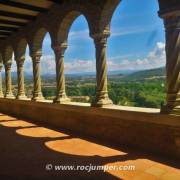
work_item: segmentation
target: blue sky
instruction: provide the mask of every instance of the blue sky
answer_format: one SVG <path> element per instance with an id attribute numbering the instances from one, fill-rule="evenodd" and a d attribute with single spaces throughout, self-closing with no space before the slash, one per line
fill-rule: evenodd
<path id="1" fill-rule="evenodd" d="M 107 55 L 108 71 L 127 70 L 134 70 L 149 69 L 164 66 L 165 62 L 164 37 L 164 29 L 162 20 L 158 17 L 157 12 L 159 7 L 158 6 L 157 0 L 122 0 L 113 15 L 111 23 L 111 35 L 108 40 Z M 93 40 L 89 36 L 89 32 L 87 23 L 85 18 L 81 15 L 74 21 L 70 30 L 68 41 L 68 48 L 65 54 L 65 73 L 70 73 L 95 72 L 95 50 Z M 43 56 L 41 61 L 41 65 L 42 73 L 55 73 L 55 65 L 54 56 L 53 52 L 51 48 L 51 41 L 48 33 L 47 33 L 43 42 Z M 28 73 L 28 71 L 32 71 L 32 65 L 30 60 L 25 61 L 25 69 Z"/>

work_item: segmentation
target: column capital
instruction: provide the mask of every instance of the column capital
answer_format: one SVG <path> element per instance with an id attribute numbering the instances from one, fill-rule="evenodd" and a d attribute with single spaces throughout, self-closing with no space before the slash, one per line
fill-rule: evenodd
<path id="1" fill-rule="evenodd" d="M 19 57 L 21 58 L 16 58 L 15 60 L 18 66 L 23 66 L 24 65 L 25 57 Z"/>
<path id="2" fill-rule="evenodd" d="M 164 18 L 164 25 L 167 31 L 168 30 L 175 30 L 180 31 L 180 15 L 178 16 L 169 16 Z"/>
<path id="3" fill-rule="evenodd" d="M 5 67 L 6 68 L 11 68 L 12 62 L 13 61 L 7 61 L 4 63 Z"/>
<path id="4" fill-rule="evenodd" d="M 99 45 L 106 47 L 107 43 L 107 39 L 110 35 L 110 32 L 109 31 L 105 31 L 105 32 L 94 34 L 91 35 L 91 36 L 94 40 L 96 46 Z"/>
<path id="5" fill-rule="evenodd" d="M 1 72 L 3 65 L 4 64 L 0 63 L 0 72 Z"/>
<path id="6" fill-rule="evenodd" d="M 24 63 L 25 59 L 25 56 L 15 56 L 15 60 L 16 62 L 20 62 L 23 61 Z"/>
<path id="7" fill-rule="evenodd" d="M 31 56 L 33 62 L 39 63 L 40 61 L 41 55 L 42 57 L 42 52 L 40 51 L 35 51 L 37 52 L 33 52 L 29 55 Z"/>
<path id="8" fill-rule="evenodd" d="M 54 44 L 53 43 L 52 48 L 56 54 L 60 54 L 58 55 L 64 56 L 65 51 L 67 48 L 68 47 L 67 42 L 62 42 L 64 43 L 60 43 Z"/>

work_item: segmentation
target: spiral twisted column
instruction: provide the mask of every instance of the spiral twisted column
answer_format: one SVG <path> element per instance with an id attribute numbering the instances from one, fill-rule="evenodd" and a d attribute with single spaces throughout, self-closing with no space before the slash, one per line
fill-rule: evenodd
<path id="1" fill-rule="evenodd" d="M 11 66 L 12 62 L 10 61 L 8 62 L 6 62 L 5 65 L 5 79 L 6 87 L 5 98 L 14 98 L 12 91 L 12 86 L 11 71 Z"/>
<path id="2" fill-rule="evenodd" d="M 0 63 L 0 98 L 4 97 L 2 87 L 2 74 L 1 73 L 3 65 Z"/>
<path id="3" fill-rule="evenodd" d="M 164 112 L 172 113 L 176 113 L 180 114 L 180 16 L 174 16 L 166 17 L 165 15 L 164 21 L 166 32 L 166 72 L 167 78 L 166 76 L 167 89 L 167 93 L 166 104 L 162 109 L 161 111 Z"/>
<path id="4" fill-rule="evenodd" d="M 24 81 L 24 64 L 25 58 L 18 58 L 16 59 L 17 67 L 17 74 L 18 86 L 18 90 L 17 97 L 15 98 L 20 99 L 25 99 L 27 98 L 25 94 Z"/>
<path id="5" fill-rule="evenodd" d="M 67 44 L 65 43 L 61 43 L 59 46 L 59 44 L 52 47 L 54 51 L 55 55 L 56 65 L 56 83 L 57 85 L 56 96 L 54 100 L 54 103 L 62 103 L 70 101 L 70 99 L 66 96 L 65 87 L 65 83 L 64 66 L 64 54 L 67 47 Z"/>
<path id="6" fill-rule="evenodd" d="M 96 51 L 96 79 L 97 83 L 96 94 L 96 98 L 94 103 L 92 103 L 92 106 L 102 107 L 103 106 L 112 104 L 112 102 L 109 98 L 108 96 L 107 81 L 107 64 L 106 55 L 107 39 L 109 35 L 109 33 L 103 33 L 101 34 L 97 34 L 93 36 L 92 36 L 94 40 Z"/>
<path id="7" fill-rule="evenodd" d="M 44 99 L 43 94 L 42 96 L 41 85 L 40 69 L 40 62 L 41 54 L 40 52 L 36 52 L 31 55 L 33 64 L 33 72 L 34 88 L 32 100 L 35 101 L 40 101 Z"/>

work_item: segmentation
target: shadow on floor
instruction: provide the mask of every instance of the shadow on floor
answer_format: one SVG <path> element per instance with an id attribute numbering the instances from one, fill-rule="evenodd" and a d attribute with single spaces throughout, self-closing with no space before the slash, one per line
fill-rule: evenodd
<path id="1" fill-rule="evenodd" d="M 177 162 L 172 161 L 155 156 L 150 156 L 141 152 L 132 151 L 132 149 L 115 147 L 113 145 L 102 142 L 77 134 L 75 134 L 69 131 L 61 130 L 39 123 L 34 124 L 34 122 L 21 120 L 1 115 L 0 120 L 0 162 L 0 177 L 6 179 L 32 179 L 67 179 L 96 179 L 100 180 L 113 179 L 132 179 L 146 173 L 145 170 L 152 167 L 162 164 L 178 168 Z M 114 165 L 118 166 L 125 165 L 132 165 L 136 166 L 136 171 L 128 172 L 113 171 L 109 170 L 105 172 L 102 170 L 93 170 L 89 173 L 88 170 L 55 170 L 56 165 L 66 166 L 67 165 L 77 168 L 77 166 L 97 166 Z M 167 169 L 164 173 L 169 172 Z"/>

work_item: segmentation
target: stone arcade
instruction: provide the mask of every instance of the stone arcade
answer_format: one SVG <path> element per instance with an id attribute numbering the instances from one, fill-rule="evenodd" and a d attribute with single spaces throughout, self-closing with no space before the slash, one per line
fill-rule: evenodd
<path id="1" fill-rule="evenodd" d="M 18 0 L 20 1 L 0 1 L 0 35 L 0 72 L 5 67 L 5 91 L 4 96 L 2 90 L 2 76 L 0 76 L 0 112 L 19 117 L 27 118 L 39 121 L 47 122 L 56 126 L 65 128 L 99 138 L 112 141 L 116 143 L 125 143 L 145 149 L 170 155 L 176 157 L 180 157 L 180 94 L 180 0 L 159 0 L 159 16 L 163 19 L 166 35 L 166 42 L 167 96 L 167 103 L 161 110 L 157 110 L 141 108 L 118 107 L 113 105 L 108 96 L 107 81 L 107 71 L 106 52 L 107 40 L 110 35 L 110 24 L 113 13 L 121 0 L 45 0 L 31 2 Z M 89 26 L 90 37 L 94 40 L 94 44 L 96 52 L 96 79 L 97 83 L 96 94 L 96 100 L 94 104 L 90 105 L 78 103 L 72 103 L 67 96 L 65 90 L 64 63 L 64 54 L 67 47 L 67 38 L 70 27 L 74 20 L 81 14 L 85 16 Z M 40 61 L 42 54 L 42 44 L 44 36 L 48 31 L 51 37 L 52 47 L 54 51 L 56 64 L 56 70 L 57 92 L 56 97 L 53 102 L 44 100 L 41 90 Z M 25 51 L 28 44 L 33 65 L 34 88 L 32 100 L 27 99 L 25 94 L 24 77 L 24 71 Z M 12 92 L 11 69 L 13 51 L 15 56 L 15 60 L 17 64 L 17 75 L 18 91 L 15 98 Z M 4 6 L 14 7 L 13 11 L 9 8 L 4 8 Z M 23 9 L 21 11 L 15 8 Z"/>

